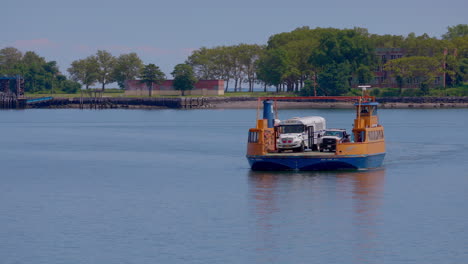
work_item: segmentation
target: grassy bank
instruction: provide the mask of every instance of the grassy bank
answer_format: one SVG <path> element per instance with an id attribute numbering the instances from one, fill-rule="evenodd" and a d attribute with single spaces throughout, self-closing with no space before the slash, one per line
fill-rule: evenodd
<path id="1" fill-rule="evenodd" d="M 82 92 L 72 93 L 25 93 L 25 96 L 30 98 L 49 97 L 68 98 L 81 97 L 79 96 L 88 97 L 94 96 L 94 92 L 98 91 L 99 93 L 102 89 L 91 89 L 87 90 L 82 90 Z M 120 89 L 105 89 L 104 93 L 103 94 L 104 97 L 125 97 L 124 92 L 124 90 Z"/>
<path id="2" fill-rule="evenodd" d="M 378 97 L 426 97 L 424 96 L 433 97 L 449 97 L 468 96 L 468 83 L 460 87 L 442 89 L 436 88 L 430 89 L 425 93 L 420 89 L 413 88 L 409 89 L 389 88 L 371 88 L 369 91 L 370 95 Z M 278 93 L 274 92 L 226 92 L 223 97 L 256 97 L 279 96 L 300 96 L 297 93 L 285 92 Z M 100 89 L 94 90 L 84 90 L 81 92 L 71 94 L 63 93 L 26 93 L 27 97 L 35 98 L 52 96 L 61 98 L 88 97 L 94 96 L 94 91 L 100 91 Z M 106 89 L 102 96 L 105 97 L 115 97 L 138 98 L 151 98 L 147 95 L 139 96 L 131 96 L 125 95 L 125 91 L 121 89 Z M 344 96 L 357 96 L 361 95 L 361 91 L 358 89 L 353 89 Z M 161 98 L 161 97 L 176 98 L 181 96 L 165 96 L 153 95 L 152 98 Z M 216 97 L 214 96 L 188 95 L 184 97 Z"/>
<path id="3" fill-rule="evenodd" d="M 427 91 L 424 91 L 420 89 L 414 88 L 403 89 L 395 88 L 370 88 L 370 94 L 377 97 L 422 97 L 426 96 L 435 97 L 442 97 L 451 96 L 449 97 L 458 96 L 468 96 L 468 84 L 458 87 L 444 88 L 446 89 L 440 88 L 432 88 Z"/>

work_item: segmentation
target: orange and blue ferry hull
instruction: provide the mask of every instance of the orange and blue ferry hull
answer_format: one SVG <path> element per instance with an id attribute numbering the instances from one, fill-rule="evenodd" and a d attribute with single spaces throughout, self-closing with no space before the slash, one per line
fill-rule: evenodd
<path id="1" fill-rule="evenodd" d="M 381 167 L 384 159 L 385 153 L 376 153 L 378 154 L 356 155 L 325 155 L 321 156 L 299 155 L 259 155 L 251 156 L 247 155 L 247 158 L 250 164 L 252 170 L 266 171 L 271 170 L 288 170 L 311 171 L 334 170 L 363 170 Z"/>

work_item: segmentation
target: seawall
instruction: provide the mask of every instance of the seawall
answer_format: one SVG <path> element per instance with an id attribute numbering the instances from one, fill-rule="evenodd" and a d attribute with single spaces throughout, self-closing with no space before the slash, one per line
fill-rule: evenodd
<path id="1" fill-rule="evenodd" d="M 103 97 L 103 98 L 78 98 L 55 98 L 49 101 L 33 103 L 28 105 L 29 108 L 71 108 L 94 109 L 123 108 L 148 109 L 198 109 L 203 108 L 226 109 L 254 109 L 258 107 L 257 97 L 174 97 L 164 98 L 160 97 L 150 98 Z M 386 97 L 377 99 L 382 108 L 468 108 L 468 97 Z M 349 102 L 342 102 L 331 100 L 301 100 L 293 101 L 278 101 L 276 105 L 280 108 L 341 108 L 353 108 L 353 103 Z"/>
<path id="2" fill-rule="evenodd" d="M 70 108 L 93 109 L 131 108 L 144 109 L 163 109 L 172 108 L 176 109 L 187 108 L 200 108 L 209 107 L 206 98 L 197 97 L 199 98 L 192 97 L 182 98 L 163 98 L 159 97 L 151 98 L 138 98 L 116 97 L 109 97 L 95 98 L 91 97 L 79 98 L 61 98 L 57 97 L 52 99 L 52 100 L 28 104 L 28 108 Z"/>
<path id="3" fill-rule="evenodd" d="M 419 108 L 423 109 L 432 108 L 468 108 L 468 97 L 387 97 L 383 98 L 375 98 L 380 104 L 380 108 Z M 354 103 L 350 102 L 343 102 L 332 100 L 300 100 L 294 101 L 293 99 L 289 101 L 278 101 L 276 105 L 280 108 L 290 108 L 294 109 L 307 108 L 316 108 L 325 109 L 329 108 L 344 109 L 354 108 Z M 220 98 L 209 98 L 208 102 L 212 104 L 214 108 L 258 108 L 257 97 L 222 97 Z"/>

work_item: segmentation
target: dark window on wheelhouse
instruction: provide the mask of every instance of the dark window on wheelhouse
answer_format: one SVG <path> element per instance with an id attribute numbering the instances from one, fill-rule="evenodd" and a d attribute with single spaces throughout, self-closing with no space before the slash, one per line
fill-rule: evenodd
<path id="1" fill-rule="evenodd" d="M 258 143 L 258 138 L 259 140 L 258 133 L 257 131 L 256 131 L 249 131 L 248 142 L 251 143 Z"/>

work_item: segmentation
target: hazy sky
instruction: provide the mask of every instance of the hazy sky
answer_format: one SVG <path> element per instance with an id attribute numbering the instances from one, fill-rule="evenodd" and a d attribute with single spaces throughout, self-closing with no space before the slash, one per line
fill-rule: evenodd
<path id="1" fill-rule="evenodd" d="M 446 32 L 447 25 L 468 24 L 468 0 L 447 0 L 443 1 L 421 0 L 395 0 L 391 1 L 365 0 L 327 0 L 323 1 L 305 0 L 240 0 L 232 1 L 196 0 L 192 1 L 178 0 L 161 1 L 135 0 L 128 1 L 112 0 L 3 0 L 0 29 L 0 48 L 13 46 L 23 51 L 33 50 L 48 60 L 56 60 L 64 74 L 73 60 L 84 58 L 95 53 L 99 49 L 106 49 L 116 56 L 122 53 L 136 52 L 145 63 L 155 63 L 168 75 L 176 64 L 183 63 L 192 50 L 200 48 L 243 43 L 254 44 L 265 44 L 270 36 L 277 33 L 288 32 L 300 26 L 345 28 L 362 27 L 367 28 L 370 33 L 406 35 L 411 32 L 418 34 L 427 33 L 431 36 L 439 37 Z"/>

